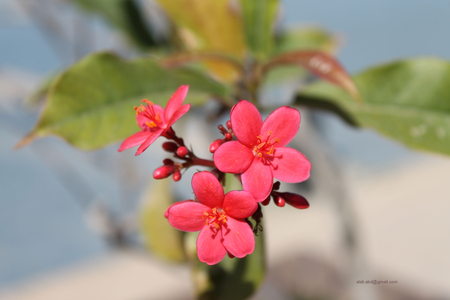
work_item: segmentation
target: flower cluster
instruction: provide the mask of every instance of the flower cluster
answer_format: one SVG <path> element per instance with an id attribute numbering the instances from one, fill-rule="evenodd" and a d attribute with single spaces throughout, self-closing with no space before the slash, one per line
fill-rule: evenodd
<path id="1" fill-rule="evenodd" d="M 219 262 L 226 256 L 241 258 L 253 252 L 255 245 L 254 231 L 257 232 L 262 215 L 259 204 L 267 205 L 272 197 L 276 205 L 282 207 L 287 203 L 301 210 L 310 206 L 303 196 L 287 192 L 279 192 L 280 182 L 274 183 L 274 178 L 289 183 L 301 182 L 309 178 L 311 166 L 306 157 L 295 149 L 286 146 L 294 137 L 299 130 L 301 117 L 298 110 L 285 106 L 276 109 L 264 121 L 255 105 L 245 100 L 239 102 L 231 109 L 230 118 L 225 127 L 220 124 L 218 128 L 225 138 L 215 140 L 210 146 L 210 151 L 213 155 L 213 160 L 202 159 L 195 156 L 193 152 L 186 147 L 182 138 L 178 137 L 171 126 L 190 109 L 190 104 L 182 105 L 188 91 L 188 86 L 181 86 L 169 100 L 165 109 L 146 100 L 147 106 L 135 107 L 137 123 L 142 130 L 126 139 L 120 146 L 119 151 L 139 145 L 136 155 L 141 154 L 161 135 L 171 141 L 163 143 L 163 149 L 182 162 L 175 162 L 171 159 L 165 159 L 162 166 L 153 173 L 154 179 L 163 179 L 172 175 L 175 182 L 181 179 L 181 171 L 195 165 L 205 166 L 212 168 L 211 172 L 206 171 L 194 173 L 192 183 L 195 199 L 182 201 L 174 204 L 167 209 L 165 216 L 173 227 L 188 232 L 200 231 L 197 241 L 197 253 L 200 261 L 211 265 Z M 224 173 L 236 174 L 241 181 L 243 187 L 243 191 L 231 191 L 224 195 L 223 186 Z M 256 220 L 255 229 L 249 218 Z"/>

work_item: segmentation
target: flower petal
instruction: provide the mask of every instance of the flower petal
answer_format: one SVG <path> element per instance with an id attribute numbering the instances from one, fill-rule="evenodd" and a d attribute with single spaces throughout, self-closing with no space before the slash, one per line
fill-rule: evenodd
<path id="1" fill-rule="evenodd" d="M 274 148 L 286 146 L 294 137 L 298 131 L 300 127 L 300 121 L 301 119 L 299 111 L 296 109 L 284 106 L 277 109 L 270 114 L 265 120 L 261 130 L 261 135 L 265 138 L 269 132 L 273 132 L 272 133 L 269 140 L 279 139 L 279 143 L 274 144 Z"/>
<path id="2" fill-rule="evenodd" d="M 164 116 L 164 110 L 161 106 L 154 104 L 152 105 L 151 106 L 149 105 L 145 106 L 145 110 L 150 110 L 152 109 L 156 115 L 160 114 L 159 115 L 163 125 L 165 121 Z M 153 120 L 151 120 L 145 116 L 139 113 L 137 114 L 136 115 L 136 120 L 138 125 L 143 129 L 147 128 L 149 127 L 145 124 L 150 122 Z"/>
<path id="3" fill-rule="evenodd" d="M 203 213 L 205 212 L 211 213 L 211 209 L 208 207 L 198 202 L 191 200 L 187 200 L 185 201 L 179 202 L 172 205 L 166 210 L 165 215 L 171 225 L 177 229 L 184 231 L 191 232 L 202 230 L 202 228 L 206 226 L 206 224 Z"/>
<path id="4" fill-rule="evenodd" d="M 137 150 L 136 154 L 135 154 L 136 156 L 139 155 L 149 147 L 164 131 L 164 129 L 158 129 L 156 130 L 148 133 L 148 137 L 140 146 Z"/>
<path id="5" fill-rule="evenodd" d="M 272 173 L 275 178 L 282 181 L 290 183 L 294 183 L 301 182 L 307 180 L 310 176 L 311 165 L 307 158 L 302 154 L 296 150 L 291 148 L 285 147 L 280 148 L 276 148 L 275 151 L 274 156 L 279 158 L 273 159 L 273 166 Z"/>
<path id="6" fill-rule="evenodd" d="M 231 141 L 222 144 L 215 152 L 213 157 L 215 165 L 220 171 L 228 173 L 232 173 L 237 174 L 245 172 L 251 164 L 254 158 L 252 151 L 247 147 L 238 141 Z"/>
<path id="7" fill-rule="evenodd" d="M 243 220 L 236 219 L 232 218 L 228 218 L 226 224 L 222 229 L 223 239 L 223 244 L 228 252 L 229 252 L 236 257 L 241 258 L 254 251 L 255 243 L 255 239 L 252 230 L 248 224 Z"/>
<path id="8" fill-rule="evenodd" d="M 235 218 L 247 218 L 251 216 L 257 209 L 258 205 L 254 198 L 252 194 L 246 191 L 231 191 L 226 194 L 224 200 L 222 208 L 223 208 L 227 216 Z"/>
<path id="9" fill-rule="evenodd" d="M 260 135 L 262 124 L 263 124 L 261 115 L 255 106 L 251 102 L 244 100 L 240 100 L 232 109 L 230 115 L 233 131 L 237 139 L 243 144 L 251 148 L 253 148 L 256 144 L 257 136 Z"/>
<path id="10" fill-rule="evenodd" d="M 273 177 L 271 167 L 262 163 L 260 158 L 255 158 L 252 164 L 241 176 L 243 187 L 244 190 L 250 192 L 254 197 L 257 202 L 262 202 L 270 194 L 273 184 Z"/>
<path id="11" fill-rule="evenodd" d="M 186 114 L 189 109 L 190 109 L 191 105 L 192 104 L 184 104 L 186 105 L 182 105 L 178 110 L 177 109 L 171 117 L 169 121 L 167 123 L 167 127 L 169 127 L 173 125 L 177 120 L 185 114 Z"/>
<path id="12" fill-rule="evenodd" d="M 224 196 L 224 191 L 222 186 L 217 179 L 212 173 L 205 171 L 194 173 L 192 180 L 192 187 L 195 195 L 198 200 L 203 204 L 207 206 L 212 208 L 217 207 L 221 207 L 223 202 Z"/>
<path id="13" fill-rule="evenodd" d="M 197 254 L 200 261 L 212 265 L 216 264 L 222 260 L 225 256 L 227 252 L 222 242 L 222 231 L 214 228 L 214 226 L 204 226 L 199 235 L 197 239 Z"/>
<path id="14" fill-rule="evenodd" d="M 175 92 L 171 97 L 168 102 L 165 109 L 165 115 L 164 113 L 165 120 L 170 120 L 173 114 L 179 109 L 183 102 L 187 94 L 189 87 L 188 85 L 181 85 Z"/>
<path id="15" fill-rule="evenodd" d="M 117 150 L 120 152 L 126 150 L 126 149 L 134 147 L 142 143 L 148 138 L 149 134 L 150 133 L 142 130 L 132 135 L 124 140 L 120 146 L 121 147 Z"/>

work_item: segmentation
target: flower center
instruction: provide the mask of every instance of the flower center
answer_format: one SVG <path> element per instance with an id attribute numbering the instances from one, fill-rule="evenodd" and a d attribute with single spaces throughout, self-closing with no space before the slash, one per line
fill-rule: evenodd
<path id="1" fill-rule="evenodd" d="M 216 208 L 213 208 L 211 213 L 204 211 L 203 215 L 205 215 L 202 217 L 206 218 L 206 224 L 207 226 L 212 225 L 217 229 L 219 229 L 221 225 L 227 222 L 225 211 L 221 208 L 220 208 L 214 207 Z"/>
<path id="2" fill-rule="evenodd" d="M 141 103 L 140 107 L 135 106 L 134 108 L 136 112 L 136 114 L 138 114 L 145 117 L 151 121 L 144 123 L 151 129 L 159 127 L 162 123 L 161 117 L 159 113 L 156 113 L 152 102 L 146 99 L 144 99 L 140 102 L 144 102 L 149 106 L 145 107 Z"/>
<path id="3" fill-rule="evenodd" d="M 258 157 L 264 157 L 262 156 L 274 154 L 274 147 L 273 145 L 280 142 L 280 140 L 276 138 L 271 140 L 270 139 L 271 134 L 272 136 L 272 131 L 268 131 L 266 139 L 263 139 L 262 135 L 257 136 L 257 144 L 253 149 L 253 154 Z"/>

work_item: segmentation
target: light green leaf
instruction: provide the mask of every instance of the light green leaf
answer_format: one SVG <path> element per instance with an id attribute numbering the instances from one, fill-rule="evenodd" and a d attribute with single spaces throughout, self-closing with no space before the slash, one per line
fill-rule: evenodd
<path id="1" fill-rule="evenodd" d="M 146 246 L 152 253 L 166 260 L 177 262 L 185 262 L 185 257 L 183 243 L 183 232 L 172 227 L 164 216 L 164 213 L 170 205 L 174 203 L 170 180 L 164 180 L 154 181 L 145 192 L 143 206 L 141 210 L 140 223 L 141 231 L 143 235 Z"/>
<path id="2" fill-rule="evenodd" d="M 265 59 L 272 51 L 274 40 L 274 25 L 279 5 L 278 0 L 260 0 L 256 1 L 240 0 L 241 8 L 244 21 L 244 29 L 247 42 L 250 49 L 257 59 Z"/>
<path id="3" fill-rule="evenodd" d="M 95 149 L 124 138 L 140 130 L 135 121 L 134 105 L 139 105 L 141 100 L 145 98 L 164 107 L 171 95 L 181 84 L 190 84 L 190 90 L 184 102 L 199 105 L 204 103 L 213 95 L 218 95 L 224 98 L 229 97 L 229 91 L 227 87 L 218 83 L 199 71 L 187 69 L 166 70 L 159 66 L 155 59 L 144 58 L 128 61 L 110 53 L 104 52 L 88 56 L 70 68 L 56 79 L 50 89 L 46 105 L 36 127 L 21 143 L 25 144 L 35 137 L 40 137 L 52 134 L 60 136 L 75 146 L 84 149 Z"/>
<path id="4" fill-rule="evenodd" d="M 71 0 L 71 1 L 87 11 L 98 14 L 110 24 L 117 28 L 139 47 L 146 48 L 157 46 L 158 44 L 149 31 L 135 1 L 131 0 Z"/>
<path id="5" fill-rule="evenodd" d="M 412 148 L 450 155 L 450 62 L 436 58 L 419 58 L 395 62 L 368 70 L 354 77 L 355 82 L 363 100 L 363 104 L 356 103 L 347 93 L 335 86 L 322 82 L 313 85 L 301 93 L 297 99 L 297 103 L 331 103 L 330 110 L 342 110 L 351 118 L 353 122 L 361 126 L 372 128 Z"/>
<path id="6" fill-rule="evenodd" d="M 187 256 L 193 269 L 192 272 L 197 299 L 206 300 L 242 300 L 247 299 L 259 289 L 265 277 L 265 255 L 264 232 L 259 232 L 255 239 L 255 249 L 253 253 L 242 258 L 230 258 L 227 256 L 218 264 L 210 266 L 198 260 L 196 249 L 196 241 L 199 233 L 187 233 L 185 237 L 185 247 Z M 242 188 L 240 183 L 233 174 L 226 174 L 226 185 L 224 188 L 225 192 Z"/>

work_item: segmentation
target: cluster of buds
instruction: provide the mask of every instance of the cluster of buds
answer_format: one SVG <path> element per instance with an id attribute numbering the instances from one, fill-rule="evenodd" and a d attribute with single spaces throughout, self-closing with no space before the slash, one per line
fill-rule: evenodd
<path id="1" fill-rule="evenodd" d="M 164 159 L 163 162 L 164 165 L 156 169 L 153 174 L 154 179 L 163 179 L 167 178 L 172 175 L 173 180 L 177 182 L 181 179 L 181 170 L 189 165 L 189 162 L 193 156 L 192 152 L 187 149 L 181 139 L 179 140 L 182 146 L 181 146 L 174 142 L 170 141 L 163 143 L 162 146 L 163 149 L 168 152 L 173 153 L 174 157 L 186 161 L 182 163 L 175 162 L 171 159 Z"/>
<path id="2" fill-rule="evenodd" d="M 213 153 L 219 148 L 219 146 L 223 144 L 224 142 L 232 140 L 233 136 L 233 134 L 232 125 L 230 120 L 229 119 L 226 123 L 226 129 L 222 124 L 218 125 L 218 128 L 220 131 L 224 136 L 224 138 L 215 140 L 210 146 L 209 149 L 210 152 Z"/>
<path id="3" fill-rule="evenodd" d="M 275 204 L 280 207 L 284 207 L 286 203 L 298 209 L 305 209 L 309 207 L 309 204 L 306 198 L 300 195 L 294 193 L 286 192 L 278 192 L 280 186 L 280 182 L 278 181 L 273 184 L 273 188 L 270 194 L 261 204 L 265 206 L 269 205 L 271 198 Z"/>

